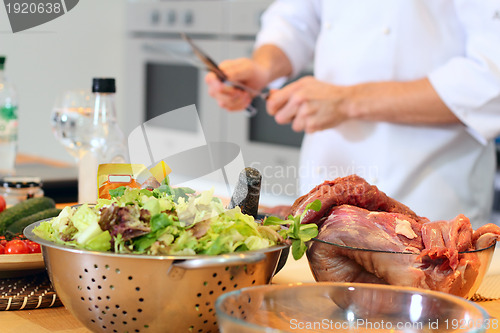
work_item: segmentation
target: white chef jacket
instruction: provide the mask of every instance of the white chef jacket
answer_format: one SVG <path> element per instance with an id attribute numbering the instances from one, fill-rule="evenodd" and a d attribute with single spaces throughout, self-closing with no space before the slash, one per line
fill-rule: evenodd
<path id="1" fill-rule="evenodd" d="M 373 122 L 350 120 L 334 128 L 306 135 L 302 144 L 300 174 L 301 190 L 304 194 L 322 181 L 354 173 L 360 175 L 390 196 L 404 203 L 420 215 L 435 220 L 450 219 L 461 213 L 469 217 L 475 228 L 487 222 L 491 213 L 495 164 L 494 138 L 500 134 L 500 0 L 278 0 L 269 7 L 262 19 L 262 29 L 257 38 L 256 47 L 269 42 L 278 46 L 288 55 L 296 75 L 314 59 L 315 78 L 338 85 L 347 85 L 384 80 L 407 81 L 427 77 L 443 101 L 461 120 L 462 124 L 434 126 L 405 125 L 386 122 Z"/>

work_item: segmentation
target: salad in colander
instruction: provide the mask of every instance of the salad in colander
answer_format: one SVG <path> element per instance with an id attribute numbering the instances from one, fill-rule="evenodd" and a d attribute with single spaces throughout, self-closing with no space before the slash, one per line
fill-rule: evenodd
<path id="1" fill-rule="evenodd" d="M 252 216 L 243 214 L 239 207 L 225 209 L 220 199 L 213 196 L 213 190 L 198 193 L 188 188 L 174 188 L 167 185 L 163 185 L 153 190 L 121 187 L 110 191 L 111 199 L 98 199 L 96 206 L 85 204 L 75 207 L 65 207 L 57 217 L 43 222 L 33 230 L 37 236 L 56 243 L 89 250 L 158 255 L 193 255 L 198 254 L 215 255 L 240 251 L 258 250 L 291 241 L 294 257 L 300 258 L 306 250 L 305 242 L 318 235 L 316 224 L 300 225 L 301 217 L 282 220 L 275 217 L 269 217 L 262 223 L 256 222 Z"/>

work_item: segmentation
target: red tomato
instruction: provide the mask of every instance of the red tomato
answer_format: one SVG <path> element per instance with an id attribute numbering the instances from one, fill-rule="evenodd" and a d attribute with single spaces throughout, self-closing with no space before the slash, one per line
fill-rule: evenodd
<path id="1" fill-rule="evenodd" d="M 4 254 L 5 252 L 4 246 L 1 244 L 0 245 L 0 254 Z"/>
<path id="2" fill-rule="evenodd" d="M 5 245 L 7 242 L 6 238 L 4 237 L 6 236 L 0 236 L 0 245 L 6 246 Z"/>
<path id="3" fill-rule="evenodd" d="M 18 239 L 14 240 L 12 240 L 6 243 L 5 248 L 5 254 L 25 254 L 29 253 L 29 248 L 27 244 L 23 241 Z"/>
<path id="4" fill-rule="evenodd" d="M 6 207 L 6 202 L 3 196 L 0 195 L 0 212 L 4 210 Z"/>
<path id="5" fill-rule="evenodd" d="M 27 244 L 29 253 L 41 253 L 41 248 L 39 244 L 35 242 L 30 240 L 26 240 L 25 243 Z"/>

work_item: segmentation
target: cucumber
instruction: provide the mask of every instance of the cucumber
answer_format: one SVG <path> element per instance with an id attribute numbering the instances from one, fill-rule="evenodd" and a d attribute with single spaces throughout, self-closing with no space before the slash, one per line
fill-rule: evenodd
<path id="1" fill-rule="evenodd" d="M 44 210 L 43 210 L 31 215 L 27 216 L 16 221 L 6 228 L 6 233 L 17 234 L 22 233 L 25 227 L 35 222 L 48 218 L 58 216 L 62 209 L 54 208 L 49 208 Z"/>
<path id="2" fill-rule="evenodd" d="M 46 209 L 55 208 L 55 202 L 52 198 L 46 197 L 34 197 L 26 200 L 6 209 L 0 213 L 0 235 L 5 233 L 6 229 L 12 224 L 18 220 Z"/>

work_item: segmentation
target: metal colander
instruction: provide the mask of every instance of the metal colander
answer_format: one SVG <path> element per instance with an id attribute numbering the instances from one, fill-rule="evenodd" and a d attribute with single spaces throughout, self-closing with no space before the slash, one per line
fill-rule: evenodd
<path id="1" fill-rule="evenodd" d="M 129 255 L 79 250 L 47 241 L 35 236 L 32 230 L 43 221 L 28 226 L 24 232 L 26 237 L 41 244 L 46 267 L 54 289 L 66 308 L 88 328 L 95 332 L 213 332 L 218 332 L 218 328 L 214 305 L 217 297 L 226 292 L 255 285 L 261 285 L 269 283 L 276 269 L 279 258 L 286 245 L 276 246 L 265 250 L 214 256 L 161 256 Z"/>

